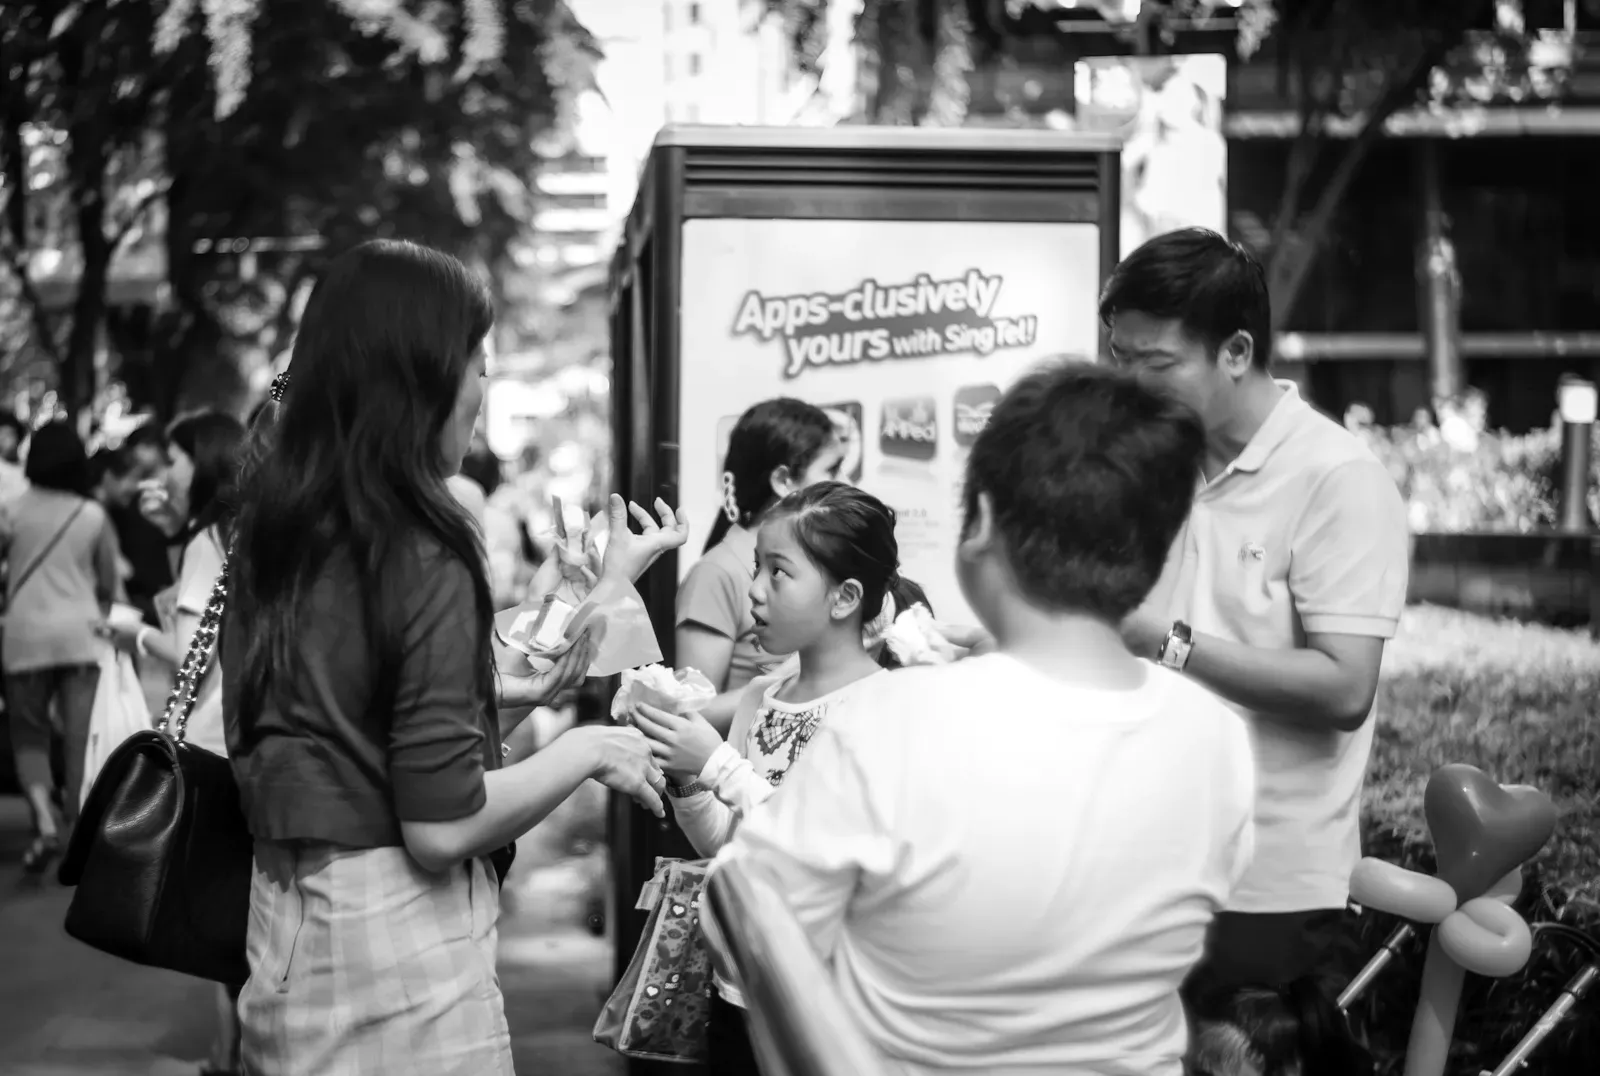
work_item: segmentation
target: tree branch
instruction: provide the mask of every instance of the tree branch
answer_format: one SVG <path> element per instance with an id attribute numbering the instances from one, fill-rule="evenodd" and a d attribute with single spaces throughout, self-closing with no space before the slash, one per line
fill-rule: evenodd
<path id="1" fill-rule="evenodd" d="M 1270 244 L 1271 256 L 1275 258 L 1286 242 L 1300 212 L 1300 202 L 1322 146 L 1319 140 L 1323 126 L 1313 85 L 1314 81 L 1311 69 L 1301 58 L 1294 63 L 1298 86 L 1297 101 L 1298 128 L 1288 156 L 1284 185 L 1277 210 L 1274 216 Z"/>
<path id="2" fill-rule="evenodd" d="M 3 243 L 4 263 L 18 283 L 19 292 L 29 311 L 29 317 L 40 346 L 52 362 L 60 362 L 60 352 L 56 335 L 56 328 L 42 297 L 33 282 L 28 268 L 26 255 L 11 242 Z"/>
<path id="3" fill-rule="evenodd" d="M 0 89 L 6 104 L 0 136 L 0 168 L 5 194 L 3 217 L 10 241 L 0 243 L 7 266 L 16 279 L 39 345 L 50 359 L 58 362 L 60 357 L 55 326 L 32 280 L 28 265 L 27 157 L 21 131 L 27 119 L 26 87 L 17 83 L 14 72 L 20 69 L 22 80 L 27 78 L 28 66 L 19 55 L 0 54 Z"/>
<path id="4" fill-rule="evenodd" d="M 1275 250 L 1269 280 L 1272 293 L 1275 327 L 1287 323 L 1298 295 L 1346 192 L 1373 147 L 1384 134 L 1387 121 L 1403 109 L 1416 102 L 1435 68 L 1461 43 L 1461 37 L 1470 23 L 1464 20 L 1459 27 L 1447 27 L 1426 36 L 1414 63 L 1404 70 L 1404 77 L 1390 79 L 1375 104 L 1367 110 L 1361 127 L 1319 193 L 1316 205 L 1295 238 L 1294 250 Z"/>
<path id="5" fill-rule="evenodd" d="M 167 195 L 170 183 L 164 181 L 138 200 L 130 210 L 125 220 L 113 230 L 110 240 L 113 255 L 118 252 L 146 213 L 155 203 Z"/>

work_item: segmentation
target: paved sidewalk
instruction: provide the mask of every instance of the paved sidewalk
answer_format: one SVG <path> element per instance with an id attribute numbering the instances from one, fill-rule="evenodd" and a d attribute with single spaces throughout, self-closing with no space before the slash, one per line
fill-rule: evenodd
<path id="1" fill-rule="evenodd" d="M 208 1052 L 216 1022 L 211 985 L 174 974 L 141 968 L 99 953 L 67 937 L 61 927 L 69 893 L 57 884 L 23 878 L 17 861 L 28 840 L 26 814 L 21 799 L 0 797 L 0 1072 L 8 1076 L 192 1076 Z M 594 797 L 590 794 L 524 840 L 502 915 L 500 975 L 521 1076 L 615 1076 L 626 1070 L 618 1057 L 591 1041 L 589 1033 L 606 989 L 610 963 L 609 939 L 594 937 L 584 925 L 590 895 L 603 867 L 603 852 L 572 856 L 573 834 L 593 830 Z"/>

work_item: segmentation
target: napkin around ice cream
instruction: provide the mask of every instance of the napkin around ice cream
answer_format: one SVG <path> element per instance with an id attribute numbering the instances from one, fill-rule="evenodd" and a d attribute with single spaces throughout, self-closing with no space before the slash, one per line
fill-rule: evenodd
<path id="1" fill-rule="evenodd" d="M 613 700 L 611 711 L 613 719 L 626 719 L 641 702 L 674 714 L 680 715 L 698 710 L 714 699 L 717 693 L 714 686 L 702 673 L 692 668 L 673 670 L 659 664 L 650 664 L 637 669 L 621 671 L 621 686 Z"/>

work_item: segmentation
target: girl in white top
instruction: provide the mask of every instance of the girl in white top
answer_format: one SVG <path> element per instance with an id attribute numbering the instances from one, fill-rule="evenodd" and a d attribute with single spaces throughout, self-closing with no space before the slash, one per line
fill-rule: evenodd
<path id="1" fill-rule="evenodd" d="M 727 743 L 701 714 L 678 717 L 645 704 L 633 714 L 665 772 L 677 822 L 702 856 L 713 856 L 731 836 L 741 817 L 774 794 L 787 772 L 834 706 L 885 667 L 877 658 L 881 636 L 894 614 L 899 561 L 893 510 L 871 495 L 843 483 L 825 482 L 787 496 L 767 513 L 756 536 L 755 575 L 750 592 L 756 634 L 763 651 L 795 655 L 777 670 L 752 682 L 740 696 Z M 712 1075 L 757 1072 L 743 1019 L 743 1002 L 735 986 L 718 976 L 711 1014 L 709 1070 Z"/>

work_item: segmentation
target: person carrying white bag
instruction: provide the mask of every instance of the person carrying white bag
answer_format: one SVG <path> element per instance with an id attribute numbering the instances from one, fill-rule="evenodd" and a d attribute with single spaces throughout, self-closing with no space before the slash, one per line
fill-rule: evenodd
<path id="1" fill-rule="evenodd" d="M 131 655 L 106 641 L 102 646 L 98 662 L 100 674 L 91 712 L 80 793 L 80 806 L 87 798 L 97 776 L 112 752 L 134 733 L 151 728 L 151 717 L 141 681 Z M 131 606 L 114 606 L 111 617 L 129 613 L 137 620 L 141 614 Z"/>

